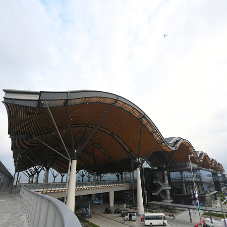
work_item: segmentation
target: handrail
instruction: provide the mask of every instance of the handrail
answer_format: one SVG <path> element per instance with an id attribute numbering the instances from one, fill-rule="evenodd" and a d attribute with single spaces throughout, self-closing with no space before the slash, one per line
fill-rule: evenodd
<path id="1" fill-rule="evenodd" d="M 81 227 L 81 225 L 78 219 L 74 213 L 63 203 L 57 199 L 53 198 L 49 196 L 37 193 L 33 191 L 31 191 L 26 188 L 22 186 L 20 188 L 20 194 L 22 201 L 27 217 L 30 226 L 32 227 L 36 227 L 40 226 L 45 227 L 69 227 L 73 226 L 77 227 Z"/>
<path id="2" fill-rule="evenodd" d="M 132 184 L 132 182 L 130 181 L 99 181 L 97 182 L 77 182 L 76 185 L 76 189 L 80 190 L 83 189 L 87 189 L 91 187 L 91 189 L 101 187 L 99 186 L 108 187 L 112 187 L 127 186 Z M 28 189 L 31 190 L 36 191 L 40 190 L 40 191 L 44 190 L 48 190 L 52 191 L 57 190 L 62 190 L 64 191 L 66 187 L 66 183 L 65 182 L 63 183 L 25 183 L 20 185 L 22 185 Z"/>

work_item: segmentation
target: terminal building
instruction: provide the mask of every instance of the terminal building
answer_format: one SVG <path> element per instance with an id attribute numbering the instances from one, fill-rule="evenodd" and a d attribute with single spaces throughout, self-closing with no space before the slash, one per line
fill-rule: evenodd
<path id="1" fill-rule="evenodd" d="M 73 211 L 75 207 L 75 198 L 77 194 L 75 187 L 80 171 L 85 171 L 96 181 L 102 179 L 102 175 L 115 174 L 118 180 L 125 180 L 124 176 L 128 172 L 128 180 L 133 182 L 132 187 L 123 193 L 121 192 L 111 193 L 108 197 L 111 206 L 118 200 L 122 200 L 127 196 L 128 200 L 132 200 L 137 209 L 138 214 L 144 214 L 144 206 L 150 201 L 162 201 L 171 203 L 192 204 L 193 200 L 194 182 L 196 183 L 198 193 L 203 197 L 207 192 L 211 193 L 224 190 L 227 182 L 222 164 L 210 157 L 206 153 L 196 151 L 191 143 L 186 139 L 179 137 L 164 138 L 154 123 L 140 108 L 130 101 L 120 96 L 105 92 L 87 90 L 59 92 L 4 90 L 5 94 L 3 102 L 6 108 L 8 116 L 8 132 L 10 136 L 16 173 L 26 171 L 31 182 L 38 183 L 38 175 L 44 169 L 46 173 L 44 182 L 47 183 L 50 169 L 57 171 L 63 178 L 65 174 L 70 175 L 68 190 L 67 204 Z"/>
<path id="2" fill-rule="evenodd" d="M 9 171 L 0 160 L 0 190 L 3 187 L 8 187 L 6 186 L 12 185 L 14 179 L 10 172 Z"/>

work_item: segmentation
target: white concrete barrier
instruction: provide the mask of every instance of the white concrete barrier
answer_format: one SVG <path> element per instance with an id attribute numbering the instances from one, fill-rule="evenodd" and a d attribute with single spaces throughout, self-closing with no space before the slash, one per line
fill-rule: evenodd
<path id="1" fill-rule="evenodd" d="M 72 226 L 77 227 L 81 227 L 81 225 L 77 217 L 76 216 L 65 204 L 58 200 L 49 196 L 37 193 L 29 190 L 21 186 L 20 190 L 20 194 L 22 201 L 27 217 L 30 226 L 33 227 L 70 227 Z"/>

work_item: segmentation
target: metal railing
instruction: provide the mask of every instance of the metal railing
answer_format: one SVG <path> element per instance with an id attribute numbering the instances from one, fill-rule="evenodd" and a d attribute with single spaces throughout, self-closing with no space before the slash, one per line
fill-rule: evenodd
<path id="1" fill-rule="evenodd" d="M 49 196 L 37 193 L 29 190 L 22 186 L 21 186 L 20 190 L 20 194 L 22 201 L 26 214 L 29 224 L 32 227 L 68 227 L 74 226 L 77 227 L 81 227 L 81 225 L 75 214 L 63 203 L 56 199 Z"/>
<path id="2" fill-rule="evenodd" d="M 96 182 L 78 182 L 77 181 L 75 190 L 90 190 L 99 188 L 114 187 L 119 187 L 132 185 L 132 182 L 130 181 L 98 181 Z M 43 191 L 44 193 L 49 192 L 63 191 L 64 192 L 66 188 L 66 183 L 34 183 L 30 184 L 26 183 L 24 184 L 20 184 L 30 190 L 42 192 Z"/>

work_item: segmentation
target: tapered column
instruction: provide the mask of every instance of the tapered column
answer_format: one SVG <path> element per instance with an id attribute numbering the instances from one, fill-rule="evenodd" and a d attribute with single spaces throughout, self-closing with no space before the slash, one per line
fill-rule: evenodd
<path id="1" fill-rule="evenodd" d="M 39 174 L 38 172 L 36 178 L 35 183 L 38 183 Z"/>
<path id="2" fill-rule="evenodd" d="M 180 172 L 181 176 L 182 188 L 182 193 L 185 194 L 186 194 L 186 189 L 183 176 L 183 172 L 184 171 Z"/>
<path id="3" fill-rule="evenodd" d="M 63 183 L 63 181 L 64 175 L 61 175 L 61 183 Z"/>
<path id="4" fill-rule="evenodd" d="M 114 207 L 114 191 L 110 191 L 109 194 L 109 201 L 110 207 Z"/>
<path id="5" fill-rule="evenodd" d="M 76 179 L 76 170 L 77 160 L 72 160 L 71 172 L 70 175 L 69 186 L 67 199 L 67 203 L 66 203 L 69 208 L 74 212 L 75 206 L 75 195 Z"/>
<path id="6" fill-rule="evenodd" d="M 140 170 L 141 169 L 137 168 L 137 211 L 139 215 L 144 214 L 143 198 L 142 193 L 141 183 L 140 174 Z"/>
<path id="7" fill-rule="evenodd" d="M 93 178 L 93 182 L 96 182 L 96 172 L 94 172 Z"/>
<path id="8" fill-rule="evenodd" d="M 165 184 L 168 185 L 169 185 L 168 180 L 167 171 L 164 171 L 163 176 L 164 174 Z M 166 190 L 167 198 L 169 201 L 170 199 L 170 190 L 168 189 Z"/>
<path id="9" fill-rule="evenodd" d="M 44 183 L 48 183 L 49 171 L 49 169 L 47 169 L 45 174 L 45 178 Z"/>

